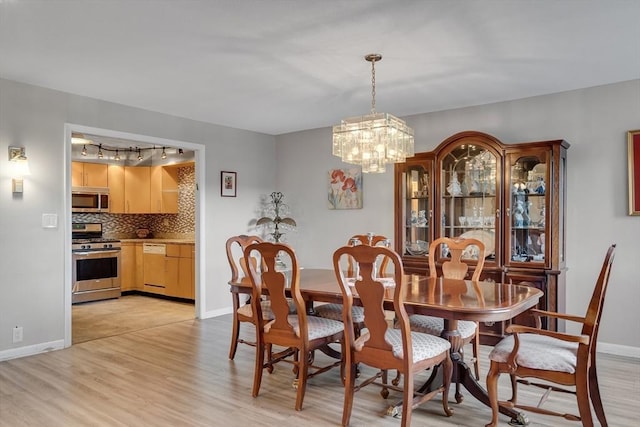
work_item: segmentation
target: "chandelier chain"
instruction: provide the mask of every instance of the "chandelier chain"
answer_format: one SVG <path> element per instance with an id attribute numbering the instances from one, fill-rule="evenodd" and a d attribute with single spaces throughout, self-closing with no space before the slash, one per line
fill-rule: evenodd
<path id="1" fill-rule="evenodd" d="M 376 94 L 375 85 L 375 60 L 371 60 L 372 70 L 372 80 L 371 78 L 372 86 L 372 107 L 371 111 L 374 115 L 376 111 L 375 104 L 375 98 Z"/>

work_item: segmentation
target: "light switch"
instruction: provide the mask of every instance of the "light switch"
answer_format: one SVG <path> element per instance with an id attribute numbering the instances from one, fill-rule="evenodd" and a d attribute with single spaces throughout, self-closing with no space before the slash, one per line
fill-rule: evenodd
<path id="1" fill-rule="evenodd" d="M 56 214 L 48 214 L 44 213 L 46 214 L 42 214 L 42 227 L 45 228 L 57 228 L 58 226 L 58 215 Z"/>

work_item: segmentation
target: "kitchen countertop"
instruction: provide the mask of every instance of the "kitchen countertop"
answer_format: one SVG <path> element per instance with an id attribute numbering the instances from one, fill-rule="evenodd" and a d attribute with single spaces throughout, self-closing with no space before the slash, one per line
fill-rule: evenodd
<path id="1" fill-rule="evenodd" d="M 128 239 L 124 238 L 119 240 L 124 243 L 159 243 L 182 244 L 195 244 L 195 240 L 191 239 L 167 238 L 134 238 Z"/>

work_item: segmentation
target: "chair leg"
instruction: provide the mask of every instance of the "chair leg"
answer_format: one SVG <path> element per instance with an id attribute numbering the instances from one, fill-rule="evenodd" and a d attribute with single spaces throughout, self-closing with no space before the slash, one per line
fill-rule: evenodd
<path id="1" fill-rule="evenodd" d="M 232 294 L 233 306 L 233 311 L 232 330 L 230 347 L 229 352 L 229 359 L 233 360 L 235 356 L 238 344 L 239 333 L 240 329 L 240 321 L 238 320 L 237 311 L 239 308 L 239 298 L 237 294 Z"/>
<path id="2" fill-rule="evenodd" d="M 510 400 L 508 400 L 514 404 L 514 405 L 517 404 L 517 399 L 518 385 L 517 378 L 514 374 L 510 374 L 510 378 L 512 391 L 512 396 Z"/>
<path id="3" fill-rule="evenodd" d="M 489 424 L 484 427 L 496 427 L 498 423 L 498 416 L 499 412 L 498 397 L 497 393 L 498 391 L 498 379 L 500 374 L 497 363 L 492 361 L 490 365 L 490 369 L 487 375 L 486 383 L 489 400 L 492 412 L 492 418 Z"/>
<path id="4" fill-rule="evenodd" d="M 413 376 L 412 372 L 407 372 L 404 378 L 403 397 L 402 410 L 402 414 L 401 427 L 406 427 L 411 426 L 411 422 L 413 402 L 414 384 Z"/>
<path id="5" fill-rule="evenodd" d="M 356 365 L 351 363 L 346 365 L 345 384 L 345 392 L 343 412 L 342 422 L 342 426 L 347 427 L 349 423 L 353 405 L 354 397 L 354 393 L 356 373 Z"/>
<path id="6" fill-rule="evenodd" d="M 254 379 L 252 393 L 252 397 L 257 397 L 260 389 L 264 365 L 265 346 L 263 341 L 259 334 L 257 334 L 256 344 L 255 351 L 256 349 L 254 372 Z"/>
<path id="7" fill-rule="evenodd" d="M 305 393 L 308 374 L 309 364 L 309 359 L 310 355 L 308 351 L 299 350 L 300 354 L 299 361 L 299 366 L 297 378 L 297 392 L 295 408 L 298 412 L 302 409 L 304 397 Z"/>
<path id="8" fill-rule="evenodd" d="M 453 372 L 453 363 L 450 358 L 451 357 L 446 357 L 442 363 L 443 373 L 443 390 L 442 394 L 443 410 L 447 416 L 452 416 L 453 413 L 448 404 L 448 399 L 451 381 L 452 376 Z"/>
<path id="9" fill-rule="evenodd" d="M 579 413 L 583 427 L 593 427 L 593 421 L 591 413 L 589 390 L 589 384 L 588 373 L 581 374 L 577 372 L 576 379 L 576 385 L 575 387 Z"/>
<path id="10" fill-rule="evenodd" d="M 600 395 L 596 369 L 596 363 L 595 358 L 593 359 L 589 374 L 589 384 L 591 401 L 595 412 L 598 419 L 602 427 L 607 427 L 608 425 L 605 415 Z"/>
<path id="11" fill-rule="evenodd" d="M 479 359 L 480 349 L 479 351 L 480 341 L 479 324 L 477 324 L 476 332 L 475 337 L 473 341 L 473 348 L 474 366 L 474 370 L 476 378 L 476 380 L 480 381 L 479 363 Z"/>

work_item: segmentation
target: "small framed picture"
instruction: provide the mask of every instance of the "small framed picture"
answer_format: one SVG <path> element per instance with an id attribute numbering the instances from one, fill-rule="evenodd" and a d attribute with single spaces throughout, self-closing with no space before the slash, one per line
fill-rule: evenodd
<path id="1" fill-rule="evenodd" d="M 237 181 L 237 176 L 236 172 L 225 171 L 221 171 L 221 197 L 236 197 Z"/>
<path id="2" fill-rule="evenodd" d="M 629 194 L 629 215 L 640 215 L 640 130 L 627 131 L 628 147 L 628 170 L 629 182 L 628 186 Z"/>

